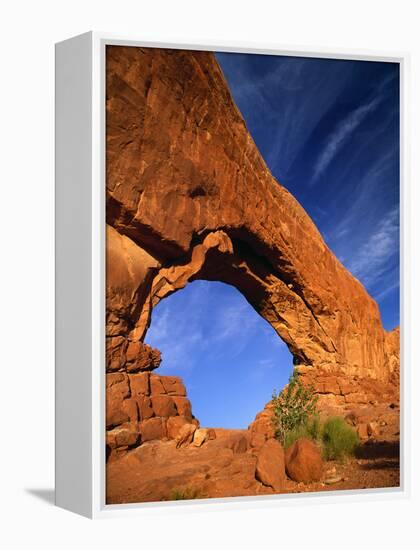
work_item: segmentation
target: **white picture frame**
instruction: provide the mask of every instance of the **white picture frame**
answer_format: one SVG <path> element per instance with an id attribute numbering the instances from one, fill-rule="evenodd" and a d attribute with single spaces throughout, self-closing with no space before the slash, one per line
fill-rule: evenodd
<path id="1" fill-rule="evenodd" d="M 409 495 L 410 479 L 409 395 L 410 361 L 408 354 L 409 325 L 408 280 L 407 235 L 410 194 L 408 167 L 408 82 L 409 56 L 404 53 L 381 53 L 366 51 L 309 50 L 304 48 L 275 45 L 258 45 L 239 43 L 158 43 L 103 33 L 89 32 L 56 44 L 56 352 L 56 505 L 90 518 L 98 518 L 143 513 L 158 513 L 164 507 L 171 507 L 175 513 L 194 508 L 201 509 L 213 506 L 236 507 L 260 507 L 298 504 L 301 498 L 314 502 L 391 498 L 405 498 Z M 284 495 L 203 500 L 192 502 L 172 502 L 105 505 L 105 198 L 105 49 L 107 45 L 121 45 L 327 58 L 394 62 L 400 64 L 401 116 L 400 167 L 401 215 L 401 484 L 399 488 Z"/>

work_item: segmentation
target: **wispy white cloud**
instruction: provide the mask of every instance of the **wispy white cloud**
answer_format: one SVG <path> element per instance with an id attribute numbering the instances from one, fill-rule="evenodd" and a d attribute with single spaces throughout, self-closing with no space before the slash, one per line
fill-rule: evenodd
<path id="1" fill-rule="evenodd" d="M 381 101 L 381 96 L 377 96 L 365 104 L 360 106 L 352 112 L 343 120 L 338 124 L 330 137 L 326 146 L 319 157 L 315 165 L 313 178 L 310 184 L 315 184 L 328 167 L 336 155 L 344 145 L 349 136 L 351 135 L 369 114 L 375 110 Z"/>
<path id="2" fill-rule="evenodd" d="M 365 286 L 369 286 L 376 282 L 384 273 L 389 267 L 389 263 L 394 256 L 398 253 L 399 247 L 399 208 L 394 208 L 379 222 L 366 242 L 360 248 L 348 266 L 351 272 L 363 282 Z"/>
<path id="3" fill-rule="evenodd" d="M 373 201 L 381 189 L 383 182 L 395 165 L 398 152 L 397 148 L 392 148 L 375 160 L 354 186 L 352 195 L 340 198 L 340 208 L 336 210 L 339 217 L 332 215 L 330 217 L 330 225 L 327 232 L 324 228 L 323 234 L 327 242 L 336 243 L 345 236 L 347 240 L 360 225 L 363 220 L 371 213 Z M 341 255 L 345 257 L 346 253 Z M 346 199 L 347 203 L 343 203 Z"/>
<path id="4" fill-rule="evenodd" d="M 395 78 L 395 73 L 387 75 L 383 80 L 378 83 L 374 97 L 365 103 L 359 106 L 345 117 L 342 121 L 338 123 L 333 131 L 325 148 L 319 157 L 315 165 L 313 177 L 309 185 L 314 185 L 326 170 L 337 154 L 345 145 L 346 141 L 351 135 L 363 122 L 368 115 L 374 111 L 384 99 L 384 94 L 388 86 Z M 390 122 L 387 118 L 382 122 L 385 126 Z"/>
<path id="5" fill-rule="evenodd" d="M 337 62 L 326 61 L 321 74 L 313 60 L 305 58 L 280 58 L 264 73 L 255 78 L 255 70 L 249 56 L 232 56 L 228 54 L 219 54 L 218 58 L 228 77 L 230 87 L 235 100 L 251 127 L 259 127 L 263 122 L 265 130 L 265 139 L 260 142 L 264 149 L 263 154 L 268 165 L 282 180 L 291 176 L 289 170 L 299 155 L 307 140 L 322 118 L 340 96 L 347 80 L 351 78 L 351 71 L 343 71 L 343 66 Z M 313 108 L 315 102 L 317 108 Z"/>

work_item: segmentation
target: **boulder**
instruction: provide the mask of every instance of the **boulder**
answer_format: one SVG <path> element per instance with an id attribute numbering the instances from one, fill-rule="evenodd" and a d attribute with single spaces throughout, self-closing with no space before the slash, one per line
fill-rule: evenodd
<path id="1" fill-rule="evenodd" d="M 188 423 L 190 424 L 184 424 L 180 429 L 176 438 L 176 447 L 178 448 L 189 445 L 192 442 L 195 430 L 197 429 L 195 424 Z"/>
<path id="2" fill-rule="evenodd" d="M 284 450 L 280 443 L 276 439 L 271 439 L 266 441 L 258 453 L 255 474 L 257 479 L 264 485 L 271 487 L 276 491 L 281 491 L 285 486 L 286 480 Z"/>
<path id="3" fill-rule="evenodd" d="M 323 462 L 320 450 L 319 449 L 316 444 L 308 439 L 302 438 L 296 441 L 286 452 L 285 456 L 286 470 L 288 476 L 293 480 L 299 482 L 307 483 L 319 481 L 321 479 L 323 471 Z"/>
<path id="4" fill-rule="evenodd" d="M 167 419 L 167 435 L 169 439 L 174 439 L 176 440 L 182 427 L 186 424 L 191 424 L 190 420 L 183 416 L 172 416 Z"/>
<path id="5" fill-rule="evenodd" d="M 141 436 L 142 443 L 147 441 L 165 439 L 167 436 L 166 424 L 165 419 L 158 417 L 154 417 L 146 420 L 141 421 L 139 424 L 139 429 Z"/>
<path id="6" fill-rule="evenodd" d="M 200 447 L 208 440 L 209 436 L 209 431 L 204 428 L 200 428 L 202 429 L 197 429 L 194 433 L 193 441 L 193 445 L 197 447 Z"/>

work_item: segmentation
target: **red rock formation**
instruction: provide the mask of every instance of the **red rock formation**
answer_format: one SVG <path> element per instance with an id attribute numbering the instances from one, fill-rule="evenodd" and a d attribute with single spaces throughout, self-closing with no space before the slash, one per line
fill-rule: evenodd
<path id="1" fill-rule="evenodd" d="M 217 280 L 234 285 L 272 326 L 286 343 L 294 356 L 299 374 L 308 382 L 314 383 L 324 408 L 352 410 L 360 404 L 398 398 L 399 356 L 399 330 L 387 334 L 383 329 L 377 304 L 331 252 L 314 224 L 296 199 L 271 175 L 233 101 L 217 62 L 212 53 L 114 46 L 107 46 L 107 129 L 107 312 L 107 426 L 114 429 L 139 422 L 140 439 L 168 436 L 167 420 L 175 414 L 191 420 L 191 407 L 181 381 L 156 377 L 148 372 L 160 364 L 160 353 L 143 344 L 153 307 L 162 299 L 196 279 Z M 269 412 L 252 427 L 251 445 L 259 449 L 270 436 Z"/>
<path id="2" fill-rule="evenodd" d="M 129 448 L 151 440 L 176 439 L 179 431 L 183 426 L 193 423 L 196 427 L 199 423 L 192 415 L 191 405 L 186 395 L 186 391 L 181 379 L 173 376 L 159 376 L 147 371 L 138 373 L 107 373 L 106 378 L 106 406 L 107 444 L 111 451 L 109 458 L 113 457 L 112 449 L 120 454 Z M 153 362 L 154 353 L 149 353 L 150 369 Z"/>

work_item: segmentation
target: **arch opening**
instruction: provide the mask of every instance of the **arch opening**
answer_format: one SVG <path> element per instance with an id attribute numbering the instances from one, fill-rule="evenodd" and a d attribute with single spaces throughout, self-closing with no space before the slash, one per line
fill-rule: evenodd
<path id="1" fill-rule="evenodd" d="M 195 414 L 203 426 L 234 429 L 247 428 L 271 397 L 273 389 L 279 390 L 286 384 L 293 370 L 296 361 L 286 345 L 273 328 L 248 302 L 238 289 L 223 282 L 196 280 L 161 300 L 153 309 L 150 326 L 145 336 L 144 342 L 162 351 L 162 363 L 156 374 L 182 377 Z"/>

